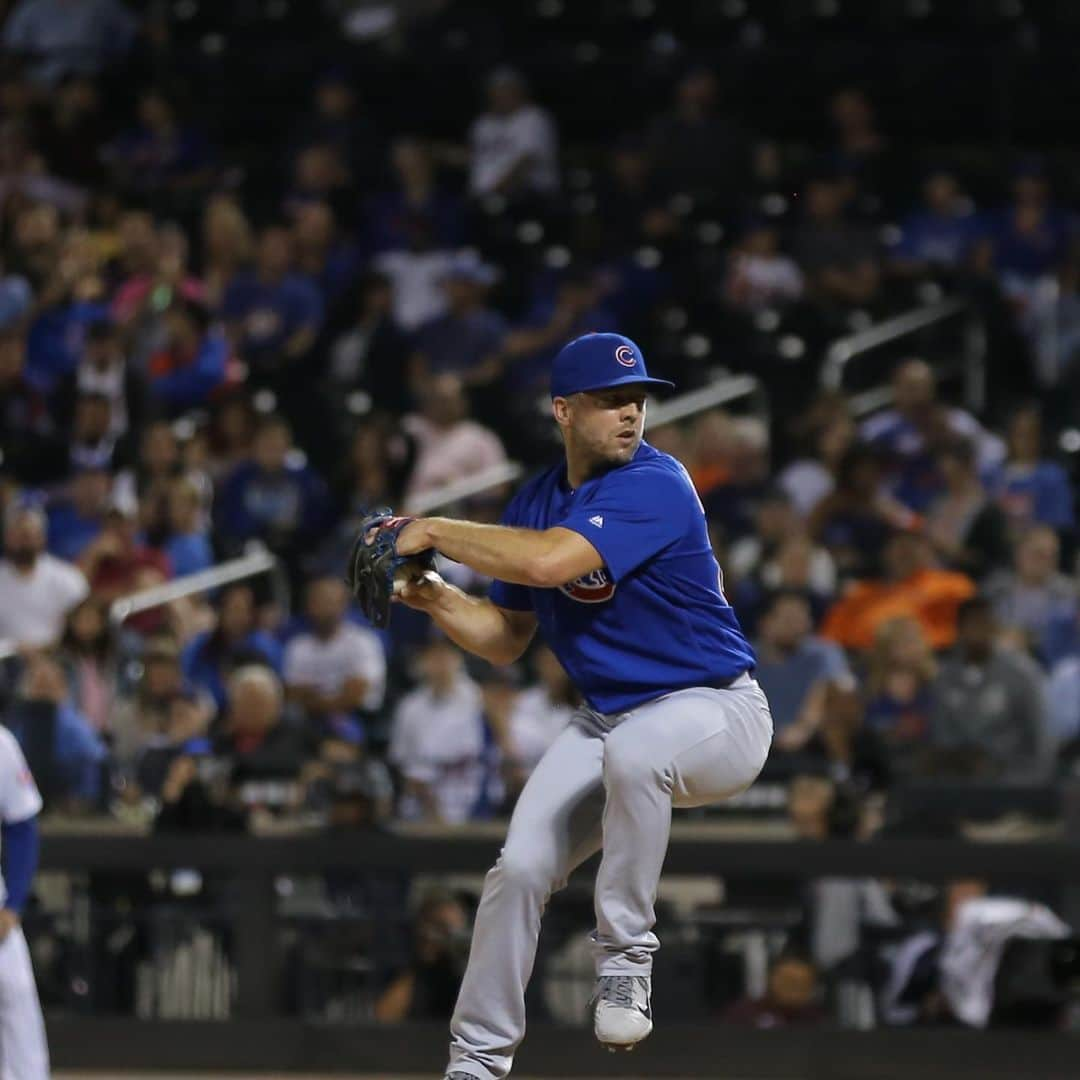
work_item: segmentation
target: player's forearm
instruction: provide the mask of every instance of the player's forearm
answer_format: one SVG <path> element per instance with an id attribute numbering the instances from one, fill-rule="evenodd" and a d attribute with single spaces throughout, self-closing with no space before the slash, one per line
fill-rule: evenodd
<path id="1" fill-rule="evenodd" d="M 423 609 L 451 640 L 460 647 L 494 664 L 507 664 L 517 660 L 529 642 L 524 636 L 516 633 L 498 607 L 486 598 L 469 596 L 455 586 L 444 582 L 433 588 L 433 596 L 424 605 Z"/>
<path id="2" fill-rule="evenodd" d="M 429 518 L 420 520 L 430 546 L 452 560 L 466 564 L 479 573 L 508 583 L 537 587 L 550 587 L 547 566 L 555 551 L 555 543 L 549 533 L 536 530 L 475 523 L 442 518 Z"/>

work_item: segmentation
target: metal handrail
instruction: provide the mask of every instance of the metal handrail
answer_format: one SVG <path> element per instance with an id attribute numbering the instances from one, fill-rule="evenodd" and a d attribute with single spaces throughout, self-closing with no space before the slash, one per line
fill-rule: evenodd
<path id="1" fill-rule="evenodd" d="M 821 374 L 821 382 L 825 389 L 838 390 L 842 389 L 846 368 L 855 358 L 877 347 L 949 318 L 966 310 L 968 305 L 964 300 L 952 299 L 913 310 L 883 321 L 866 329 L 836 340 L 827 348 Z"/>
<path id="2" fill-rule="evenodd" d="M 744 374 L 725 377 L 700 389 L 686 393 L 651 406 L 646 416 L 645 430 L 681 420 L 698 413 L 756 393 L 761 389 L 759 379 Z"/>
<path id="3" fill-rule="evenodd" d="M 182 576 L 160 585 L 153 586 L 119 598 L 109 608 L 109 623 L 116 629 L 132 616 L 167 604 L 175 600 L 207 591 L 265 573 L 271 573 L 278 569 L 279 561 L 273 553 L 264 547 L 258 546 L 242 557 L 224 562 L 202 571 Z"/>
<path id="4" fill-rule="evenodd" d="M 420 493 L 408 501 L 408 512 L 418 515 L 426 515 L 435 510 L 446 508 L 464 499 L 491 489 L 500 487 L 519 479 L 524 471 L 523 466 L 516 462 L 508 461 L 485 469 L 459 480 L 453 481 L 427 492 Z"/>

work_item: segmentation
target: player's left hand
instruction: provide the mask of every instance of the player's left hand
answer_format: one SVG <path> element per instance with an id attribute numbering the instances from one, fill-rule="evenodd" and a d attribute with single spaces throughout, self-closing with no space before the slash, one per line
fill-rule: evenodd
<path id="1" fill-rule="evenodd" d="M 398 555 L 406 556 L 425 551 L 433 546 L 427 534 L 427 520 L 421 518 L 412 521 L 403 528 L 398 535 L 395 542 L 395 549 Z"/>
<path id="2" fill-rule="evenodd" d="M 3 907 L 0 911 L 0 945 L 4 942 L 11 931 L 15 929 L 19 924 L 20 920 L 18 914 L 13 910 Z"/>

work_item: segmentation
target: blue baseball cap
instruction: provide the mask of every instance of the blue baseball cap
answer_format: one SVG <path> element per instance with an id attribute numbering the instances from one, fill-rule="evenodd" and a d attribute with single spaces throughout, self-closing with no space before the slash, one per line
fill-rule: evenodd
<path id="1" fill-rule="evenodd" d="M 591 391 L 632 384 L 644 384 L 674 388 L 674 383 L 666 380 L 649 377 L 641 350 L 635 342 L 620 334 L 605 332 L 586 334 L 575 339 L 562 348 L 553 361 L 551 372 L 551 397 L 565 397 L 580 392 Z"/>

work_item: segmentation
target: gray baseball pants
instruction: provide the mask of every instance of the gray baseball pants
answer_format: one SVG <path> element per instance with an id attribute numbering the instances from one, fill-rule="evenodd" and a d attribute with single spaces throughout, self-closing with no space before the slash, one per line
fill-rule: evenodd
<path id="1" fill-rule="evenodd" d="M 765 694 L 751 677 L 744 674 L 726 689 L 696 688 L 676 692 L 624 713 L 606 716 L 582 707 L 548 750 L 529 779 L 515 807 L 500 858 L 487 875 L 475 923 L 469 960 L 451 1024 L 450 1072 L 456 1070 L 481 1080 L 500 1080 L 509 1075 L 514 1054 L 525 1033 L 525 990 L 533 967 L 542 913 L 551 894 L 564 886 L 574 868 L 602 848 L 603 854 L 595 885 L 596 930 L 593 939 L 597 975 L 649 975 L 658 940 L 653 932 L 655 899 L 669 838 L 672 807 L 695 807 L 720 801 L 748 788 L 763 767 L 772 738 L 772 720 Z"/>

